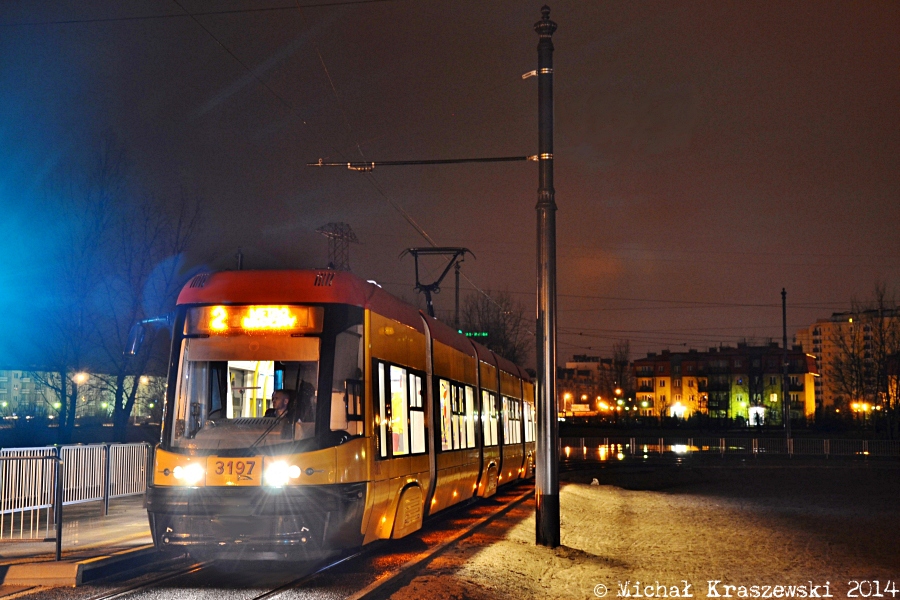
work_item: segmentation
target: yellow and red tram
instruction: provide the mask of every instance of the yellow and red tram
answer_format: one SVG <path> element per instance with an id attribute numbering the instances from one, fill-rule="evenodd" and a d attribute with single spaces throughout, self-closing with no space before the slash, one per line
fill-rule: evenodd
<path id="1" fill-rule="evenodd" d="M 173 323 L 173 342 L 162 431 L 146 501 L 154 542 L 159 549 L 187 550 L 196 555 L 221 558 L 312 558 L 379 539 L 400 538 L 420 528 L 425 517 L 464 500 L 493 495 L 498 485 L 533 475 L 535 428 L 534 385 L 522 369 L 372 284 L 343 271 L 234 271 L 197 275 L 181 290 Z M 292 395 L 287 414 L 273 416 L 267 401 L 278 388 Z"/>

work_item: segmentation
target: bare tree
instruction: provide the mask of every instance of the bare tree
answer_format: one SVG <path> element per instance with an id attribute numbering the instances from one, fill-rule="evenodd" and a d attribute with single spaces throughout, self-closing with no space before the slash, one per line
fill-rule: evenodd
<path id="1" fill-rule="evenodd" d="M 622 390 L 621 396 L 625 397 L 634 397 L 636 386 L 634 372 L 631 366 L 630 351 L 630 342 L 627 340 L 620 340 L 613 344 L 612 368 L 616 381 L 616 387 Z"/>
<path id="2" fill-rule="evenodd" d="M 624 399 L 635 396 L 635 380 L 630 358 L 630 342 L 626 340 L 621 340 L 614 343 L 612 349 L 612 357 L 609 361 L 609 368 L 602 367 L 599 372 L 599 391 L 602 396 L 607 398 Z"/>
<path id="3" fill-rule="evenodd" d="M 142 319 L 159 316 L 172 310 L 177 294 L 185 280 L 183 255 L 196 233 L 200 220 L 200 202 L 183 194 L 174 210 L 161 210 L 160 203 L 147 196 L 120 211 L 113 232 L 113 252 L 108 258 L 108 275 L 103 281 L 99 295 L 104 317 L 98 324 L 98 338 L 104 364 L 104 381 L 113 401 L 113 434 L 116 441 L 125 441 L 127 425 L 144 375 L 165 370 L 165 349 L 156 343 L 160 329 L 151 330 L 137 355 L 129 356 L 123 353 L 131 326 Z"/>
<path id="4" fill-rule="evenodd" d="M 832 338 L 836 351 L 824 375 L 829 377 L 840 399 L 855 410 L 869 413 L 876 424 L 884 424 L 886 433 L 891 437 L 897 437 L 900 420 L 900 405 L 898 398 L 897 357 L 900 353 L 900 310 L 895 299 L 889 296 L 884 285 L 880 284 L 875 287 L 872 301 L 865 304 L 854 302 L 851 312 L 841 317 L 847 320 L 834 330 Z"/>
<path id="5" fill-rule="evenodd" d="M 534 340 L 533 333 L 528 331 L 525 309 L 521 302 L 514 301 L 508 292 L 489 292 L 474 294 L 467 297 L 461 309 L 461 318 L 463 327 L 466 331 L 487 333 L 487 336 L 477 340 L 496 353 L 513 362 L 522 365 L 530 358 Z"/>
<path id="6" fill-rule="evenodd" d="M 125 147 L 109 135 L 103 141 L 86 176 L 68 174 L 65 185 L 48 197 L 48 209 L 58 216 L 58 251 L 47 258 L 52 263 L 49 294 L 54 298 L 42 334 L 36 338 L 46 369 L 33 372 L 37 381 L 60 399 L 59 443 L 71 442 L 78 398 L 90 389 L 97 395 L 111 398 L 115 439 L 124 441 L 127 425 L 143 375 L 155 367 L 153 360 L 160 356 L 159 345 L 148 339 L 138 357 L 123 356 L 129 327 L 140 319 L 166 313 L 173 307 L 175 296 L 183 280 L 182 258 L 197 229 L 200 218 L 199 201 L 182 196 L 173 208 L 168 210 L 150 196 L 131 193 L 128 184 Z"/>
<path id="7" fill-rule="evenodd" d="M 102 257 L 109 247 L 111 226 L 115 207 L 122 199 L 124 191 L 124 150 L 114 140 L 108 138 L 101 144 L 84 176 L 70 175 L 47 196 L 48 214 L 56 215 L 55 245 L 47 259 L 53 266 L 46 288 L 53 299 L 35 341 L 52 376 L 35 373 L 38 383 L 54 391 L 60 402 L 59 415 L 59 443 L 71 441 L 80 386 L 86 383 L 85 370 L 96 361 L 96 321 L 99 317 L 95 294 L 105 275 L 99 267 Z"/>

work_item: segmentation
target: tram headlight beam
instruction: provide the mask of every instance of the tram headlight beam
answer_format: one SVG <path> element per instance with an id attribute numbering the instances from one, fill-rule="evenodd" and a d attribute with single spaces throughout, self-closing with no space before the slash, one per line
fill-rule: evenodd
<path id="1" fill-rule="evenodd" d="M 203 467 L 197 463 L 192 463 L 183 467 L 181 466 L 176 466 L 173 471 L 173 475 L 176 480 L 181 481 L 189 485 L 193 485 L 202 480 L 205 474 Z"/>
<path id="2" fill-rule="evenodd" d="M 301 471 L 300 467 L 296 465 L 289 465 L 284 461 L 277 461 L 268 465 L 265 470 L 264 477 L 264 481 L 267 485 L 275 487 L 282 487 L 292 480 L 299 478 Z"/>

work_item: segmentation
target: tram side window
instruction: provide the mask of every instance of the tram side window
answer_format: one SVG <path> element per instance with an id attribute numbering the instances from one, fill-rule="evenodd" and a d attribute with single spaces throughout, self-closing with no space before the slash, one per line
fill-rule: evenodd
<path id="1" fill-rule="evenodd" d="M 378 392 L 379 411 L 375 421 L 378 428 L 379 446 L 379 453 L 380 457 L 384 458 L 388 456 L 388 431 L 387 427 L 388 423 L 388 416 L 386 403 L 385 384 L 385 364 L 379 363 L 377 368 L 378 372 L 377 382 Z"/>
<path id="2" fill-rule="evenodd" d="M 524 406 L 525 436 L 525 442 L 535 442 L 534 431 L 534 408 L 531 404 L 525 403 Z"/>
<path id="3" fill-rule="evenodd" d="M 422 378 L 414 374 L 409 374 L 410 410 L 410 418 L 411 450 L 412 454 L 420 454 L 426 452 L 425 438 L 425 420 L 424 405 L 422 393 Z"/>
<path id="4" fill-rule="evenodd" d="M 449 381 L 440 378 L 439 383 L 440 415 L 441 427 L 441 450 L 453 450 L 452 424 L 452 414 L 451 401 L 452 387 Z"/>
<path id="5" fill-rule="evenodd" d="M 413 454 L 420 454 L 426 452 L 424 406 L 421 393 L 422 385 L 422 377 L 403 368 L 378 362 L 378 379 L 377 389 L 378 399 L 378 411 L 377 420 L 379 443 L 379 456 L 383 458 Z"/>
<path id="6" fill-rule="evenodd" d="M 496 404 L 496 395 L 491 392 L 483 390 L 482 395 L 483 414 L 482 417 L 484 442 L 484 446 L 496 446 L 498 443 L 498 416 Z"/>
<path id="7" fill-rule="evenodd" d="M 408 397 L 407 380 L 405 376 L 405 370 L 391 365 L 390 373 L 391 416 L 390 425 L 392 439 L 392 454 L 396 456 L 409 454 L 408 417 Z"/>
<path id="8" fill-rule="evenodd" d="M 450 450 L 470 448 L 475 447 L 474 423 L 475 419 L 474 390 L 471 386 L 463 386 L 440 378 L 438 385 L 439 387 L 441 434 L 441 450 Z"/>
<path id="9" fill-rule="evenodd" d="M 364 435 L 364 421 L 362 396 L 363 362 L 363 351 L 361 326 L 356 325 L 338 334 L 335 341 L 335 355 L 332 382 L 330 429 L 335 430 L 344 430 L 353 435 Z"/>
<path id="10" fill-rule="evenodd" d="M 465 402 L 466 444 L 466 448 L 474 448 L 476 444 L 475 435 L 475 423 L 476 419 L 475 400 L 475 392 L 474 388 L 470 386 L 465 386 Z"/>
<path id="11" fill-rule="evenodd" d="M 506 444 L 521 443 L 521 401 L 512 398 L 502 397 L 503 409 L 504 439 Z"/>

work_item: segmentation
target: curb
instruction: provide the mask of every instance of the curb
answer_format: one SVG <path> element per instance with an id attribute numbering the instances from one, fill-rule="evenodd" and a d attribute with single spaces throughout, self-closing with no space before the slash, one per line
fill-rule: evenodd
<path id="1" fill-rule="evenodd" d="M 24 563 L 0 566 L 0 584 L 4 585 L 77 586 L 82 585 L 86 577 L 90 572 L 118 563 L 150 555 L 157 552 L 153 544 L 147 545 L 120 551 L 112 554 L 79 560 L 71 560 Z"/>

